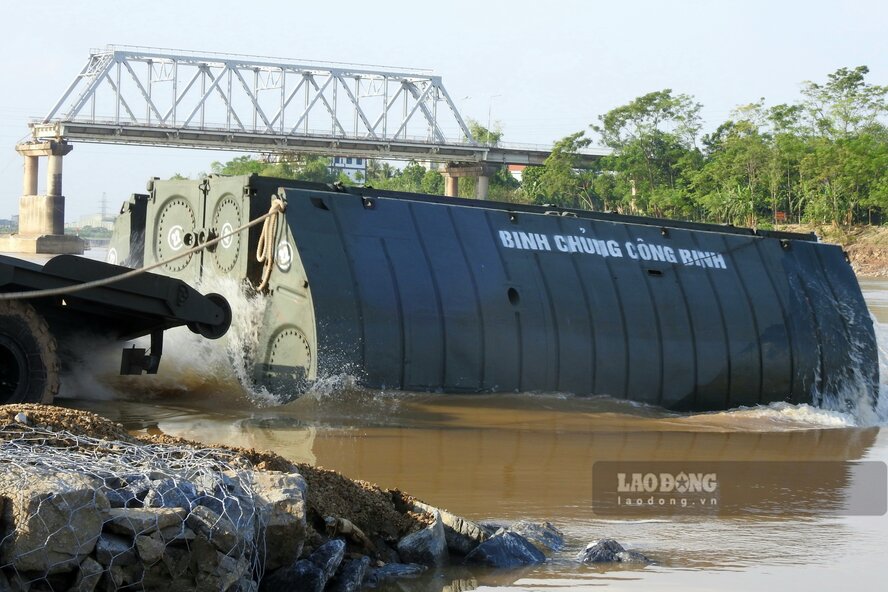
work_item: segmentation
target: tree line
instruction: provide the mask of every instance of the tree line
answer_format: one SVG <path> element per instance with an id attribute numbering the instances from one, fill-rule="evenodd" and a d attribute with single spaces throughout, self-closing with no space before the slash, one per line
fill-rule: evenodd
<path id="1" fill-rule="evenodd" d="M 782 222 L 830 223 L 839 226 L 864 223 L 881 223 L 888 210 L 888 87 L 867 82 L 868 67 L 839 68 L 822 83 L 803 82 L 798 102 L 768 106 L 764 99 L 736 108 L 727 120 L 708 133 L 702 133 L 701 104 L 692 96 L 665 89 L 645 94 L 598 117 L 597 122 L 556 142 L 543 166 L 525 168 L 520 184 L 504 167 L 490 179 L 490 199 L 751 226 L 766 226 Z M 326 158 L 301 156 L 270 164 L 244 156 L 227 163 L 213 163 L 214 172 L 229 174 L 257 173 L 307 180 L 350 183 L 350 179 L 330 169 Z M 442 175 L 413 161 L 400 169 L 382 161 L 368 161 L 363 183 L 378 188 L 443 195 L 444 183 Z M 596 141 L 612 150 L 591 169 L 578 169 L 576 152 Z M 502 129 L 489 130 L 470 120 L 472 136 L 494 146 L 502 139 Z M 460 196 L 470 197 L 475 193 L 472 184 L 461 178 Z"/>

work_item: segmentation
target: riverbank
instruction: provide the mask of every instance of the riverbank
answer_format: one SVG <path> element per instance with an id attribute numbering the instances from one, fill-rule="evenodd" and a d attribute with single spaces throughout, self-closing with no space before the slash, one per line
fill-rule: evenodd
<path id="1" fill-rule="evenodd" d="M 840 245 L 847 253 L 856 274 L 860 277 L 880 278 L 888 277 L 888 227 L 882 226 L 858 226 L 846 228 L 842 228 L 826 225 L 793 224 L 779 226 L 777 230 L 806 233 L 813 232 L 819 237 L 821 241 Z"/>
<path id="2" fill-rule="evenodd" d="M 504 527 L 480 524 L 425 503 L 399 490 L 389 490 L 308 464 L 294 463 L 274 453 L 226 446 L 209 446 L 175 437 L 127 432 L 122 426 L 90 412 L 39 405 L 0 405 L 0 591 L 145 589 L 270 592 L 279 590 L 356 591 L 452 566 L 483 567 L 487 572 L 542 563 L 563 544 L 563 534 L 549 523 L 518 522 Z M 626 551 L 611 540 L 592 543 L 578 562 L 649 562 L 643 555 Z M 479 585 L 474 579 L 467 590 Z"/>

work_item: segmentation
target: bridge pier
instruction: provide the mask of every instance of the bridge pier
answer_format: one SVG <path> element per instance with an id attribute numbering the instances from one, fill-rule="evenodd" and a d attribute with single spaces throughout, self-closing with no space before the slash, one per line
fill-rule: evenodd
<path id="1" fill-rule="evenodd" d="M 0 251 L 24 253 L 47 254 L 82 254 L 85 247 L 84 241 L 78 237 L 64 234 L 64 223 L 65 199 L 62 193 L 62 168 L 63 157 L 72 151 L 73 146 L 62 140 L 32 141 L 20 143 L 15 149 L 24 157 L 23 184 L 23 193 L 19 201 L 19 229 L 17 234 L 0 236 Z M 47 171 L 46 194 L 38 195 L 39 157 L 47 157 L 48 161 Z"/>
<path id="2" fill-rule="evenodd" d="M 473 178 L 477 179 L 475 197 L 482 200 L 487 199 L 489 191 L 489 178 L 497 171 L 497 166 L 486 163 L 448 163 L 441 172 L 444 177 L 445 183 L 445 196 L 454 197 L 458 197 L 458 188 L 459 178 L 464 177 Z"/>

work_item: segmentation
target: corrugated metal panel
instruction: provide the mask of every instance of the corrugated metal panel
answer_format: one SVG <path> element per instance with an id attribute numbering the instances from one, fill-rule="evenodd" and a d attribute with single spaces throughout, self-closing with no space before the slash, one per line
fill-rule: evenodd
<path id="1" fill-rule="evenodd" d="M 444 391 L 550 391 L 608 395 L 679 409 L 716 409 L 781 400 L 810 401 L 813 387 L 839 388 L 834 375 L 847 377 L 853 364 L 871 383 L 876 369 L 871 353 L 854 361 L 852 342 L 863 343 L 863 351 L 874 352 L 874 337 L 856 281 L 838 247 L 801 240 L 780 239 L 739 232 L 717 232 L 717 227 L 666 227 L 505 209 L 373 193 L 371 208 L 361 195 L 331 193 L 324 198 L 325 209 L 312 205 L 306 189 L 287 189 L 288 218 L 312 287 L 319 327 L 320 369 L 334 374 L 344 359 L 361 370 L 361 380 L 371 386 Z"/>

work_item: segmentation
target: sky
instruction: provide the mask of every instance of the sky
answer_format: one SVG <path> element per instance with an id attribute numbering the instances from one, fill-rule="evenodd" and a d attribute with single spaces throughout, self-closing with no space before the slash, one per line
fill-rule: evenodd
<path id="1" fill-rule="evenodd" d="M 530 1 L 366 2 L 335 0 L 326 2 L 194 0 L 135 2 L 42 0 L 36 3 L 4 2 L 0 8 L 0 55 L 3 62 L 0 101 L 0 219 L 16 213 L 22 184 L 22 159 L 13 148 L 28 135 L 27 120 L 45 115 L 86 62 L 91 49 L 116 44 L 430 69 L 440 76 L 463 115 L 487 123 L 488 115 L 502 126 L 504 142 L 546 144 L 589 127 L 602 114 L 645 93 L 666 88 L 692 95 L 702 104 L 706 129 L 713 129 L 737 107 L 764 97 L 768 105 L 798 101 L 802 81 L 822 81 L 838 67 L 868 65 L 870 83 L 888 85 L 888 2 L 867 0 L 745 1 Z M 147 178 L 208 172 L 212 161 L 233 158 L 235 153 L 79 143 L 65 160 L 63 184 L 68 222 L 99 211 L 104 194 L 113 211 L 132 193 L 143 191 Z"/>

